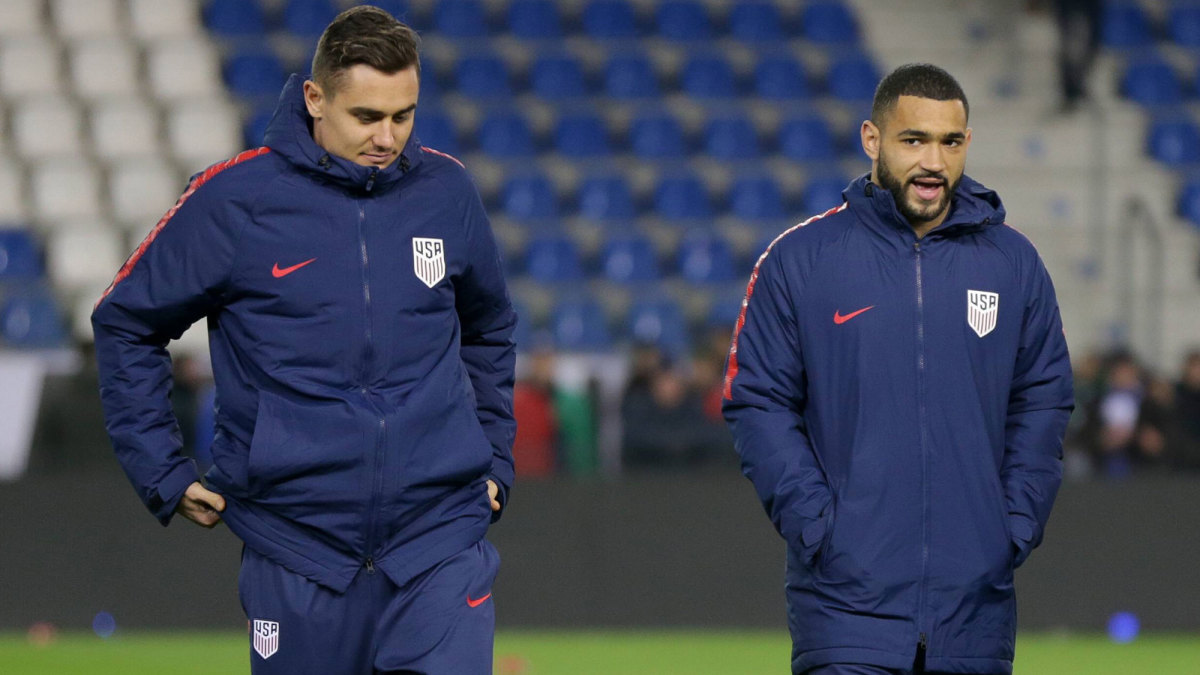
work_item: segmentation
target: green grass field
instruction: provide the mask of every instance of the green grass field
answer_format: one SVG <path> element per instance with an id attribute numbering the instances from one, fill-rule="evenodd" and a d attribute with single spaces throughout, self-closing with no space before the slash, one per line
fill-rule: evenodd
<path id="1" fill-rule="evenodd" d="M 785 633 L 765 632 L 648 631 L 644 632 L 540 632 L 504 631 L 497 636 L 496 671 L 499 675 L 755 675 L 787 672 L 789 643 Z M 26 635 L 0 634 L 0 673 L 7 675 L 202 675 L 248 672 L 248 648 L 245 636 L 225 633 L 120 633 L 107 640 L 84 634 L 64 634 L 43 645 L 34 645 Z M 1195 675 L 1200 672 L 1200 636 L 1146 635 L 1129 644 L 1115 644 L 1100 636 L 1028 635 L 1019 637 L 1016 675 Z"/>

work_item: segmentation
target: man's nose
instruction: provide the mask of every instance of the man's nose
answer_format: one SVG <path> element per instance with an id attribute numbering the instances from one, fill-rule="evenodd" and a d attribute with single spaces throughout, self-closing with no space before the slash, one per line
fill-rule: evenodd
<path id="1" fill-rule="evenodd" d="M 372 140 L 377 147 L 384 148 L 392 148 L 394 141 L 394 135 L 391 128 L 390 120 L 383 120 L 373 135 Z"/>
<path id="2" fill-rule="evenodd" d="M 942 172 L 946 167 L 944 150 L 940 143 L 931 143 L 927 145 L 921 157 L 921 168 L 930 172 Z"/>

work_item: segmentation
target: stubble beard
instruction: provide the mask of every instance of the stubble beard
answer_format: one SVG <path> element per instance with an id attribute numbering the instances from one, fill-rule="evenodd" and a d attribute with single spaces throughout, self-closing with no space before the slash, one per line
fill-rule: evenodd
<path id="1" fill-rule="evenodd" d="M 945 183 L 942 196 L 935 204 L 924 206 L 914 205 L 906 195 L 906 189 L 915 178 L 937 177 L 946 180 L 944 175 L 933 173 L 924 173 L 914 176 L 903 182 L 891 172 L 884 155 L 881 151 L 877 163 L 876 172 L 880 185 L 891 193 L 901 215 L 914 227 L 934 220 L 944 213 L 948 207 L 953 194 L 961 181 L 961 175 L 953 184 Z M 913 201 L 919 199 L 914 196 Z"/>

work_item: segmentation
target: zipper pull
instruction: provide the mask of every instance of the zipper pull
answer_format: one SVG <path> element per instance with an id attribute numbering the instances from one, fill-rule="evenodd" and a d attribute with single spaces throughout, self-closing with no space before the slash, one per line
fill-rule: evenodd
<path id="1" fill-rule="evenodd" d="M 365 185 L 365 190 L 369 193 L 373 188 L 375 182 L 378 171 L 376 169 L 372 169 L 367 181 Z"/>
<path id="2" fill-rule="evenodd" d="M 926 654 L 928 646 L 927 634 L 924 632 L 920 632 L 918 641 L 915 667 L 917 673 L 925 672 Z"/>
<path id="3" fill-rule="evenodd" d="M 365 566 L 368 574 L 375 574 L 375 568 L 373 558 L 368 558 L 365 562 Z"/>

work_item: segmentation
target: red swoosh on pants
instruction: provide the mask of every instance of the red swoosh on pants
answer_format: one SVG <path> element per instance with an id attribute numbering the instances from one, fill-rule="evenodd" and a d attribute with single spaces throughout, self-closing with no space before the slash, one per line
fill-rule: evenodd
<path id="1" fill-rule="evenodd" d="M 472 599 L 468 593 L 466 600 L 469 607 L 473 608 L 477 607 L 490 598 L 492 594 L 490 592 L 478 599 Z"/>

